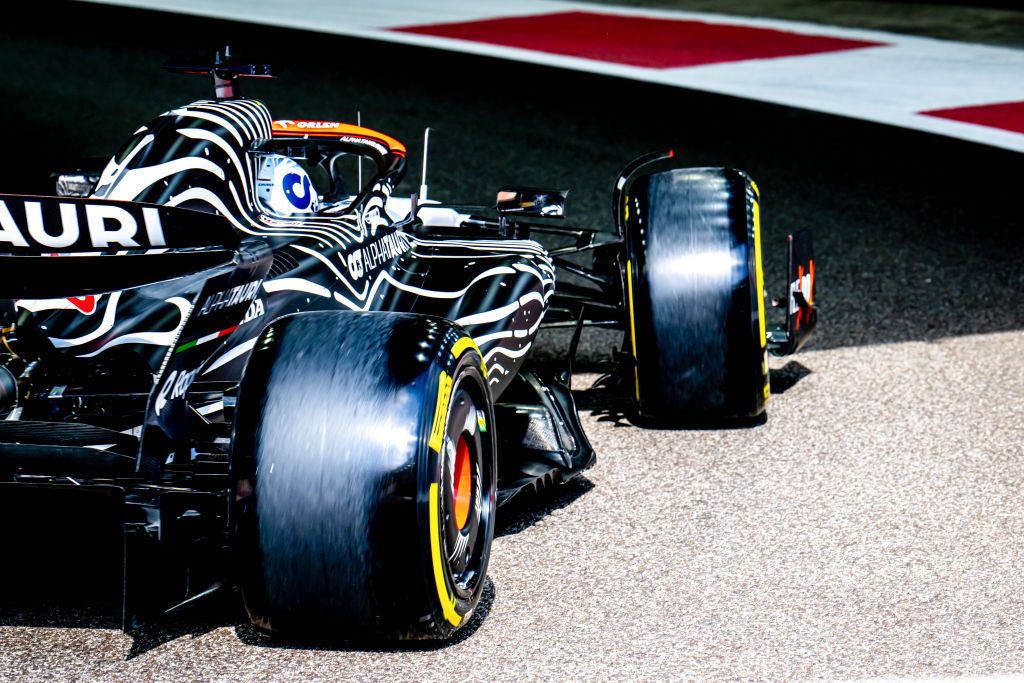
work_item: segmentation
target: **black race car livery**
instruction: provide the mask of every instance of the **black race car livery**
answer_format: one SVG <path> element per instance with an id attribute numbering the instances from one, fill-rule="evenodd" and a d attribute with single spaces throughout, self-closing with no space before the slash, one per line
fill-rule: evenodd
<path id="1" fill-rule="evenodd" d="M 55 197 L 0 195 L 0 426 L 0 496 L 22 497 L 29 506 L 40 488 L 117 500 L 125 542 L 125 625 L 230 585 L 239 587 L 253 623 L 273 631 L 344 636 L 447 637 L 464 624 L 482 594 L 497 507 L 520 492 L 571 479 L 595 462 L 568 387 L 581 330 L 598 325 L 623 331 L 610 378 L 631 399 L 638 422 L 758 417 L 768 398 L 767 353 L 793 353 L 815 326 L 813 259 L 807 232 L 790 239 L 790 287 L 783 326 L 768 330 L 760 249 L 760 195 L 754 182 L 738 170 L 682 168 L 672 152 L 645 156 L 626 167 L 613 192 L 614 227 L 606 231 L 564 226 L 564 191 L 525 187 L 504 187 L 490 206 L 455 206 L 394 193 L 406 170 L 406 148 L 387 134 L 336 121 L 275 120 L 261 102 L 239 96 L 237 77 L 269 74 L 268 67 L 220 62 L 211 67 L 176 67 L 178 71 L 213 73 L 220 97 L 171 109 L 138 129 L 100 172 L 63 174 Z M 563 365 L 533 363 L 529 356 L 540 328 L 573 329 Z"/>

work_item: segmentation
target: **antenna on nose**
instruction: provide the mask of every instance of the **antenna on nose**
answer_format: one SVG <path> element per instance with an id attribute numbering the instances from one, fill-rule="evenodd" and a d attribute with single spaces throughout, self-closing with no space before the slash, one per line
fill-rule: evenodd
<path id="1" fill-rule="evenodd" d="M 425 201 L 427 198 L 427 173 L 428 159 L 429 141 L 430 127 L 426 127 L 424 133 L 423 156 L 421 182 L 419 194 L 420 201 Z"/>
<path id="2" fill-rule="evenodd" d="M 358 186 L 357 184 L 358 190 L 356 191 L 361 191 L 363 186 L 362 175 L 362 156 L 357 156 L 358 172 L 358 179 L 357 177 Z M 361 110 L 357 110 L 357 126 L 361 127 Z"/>

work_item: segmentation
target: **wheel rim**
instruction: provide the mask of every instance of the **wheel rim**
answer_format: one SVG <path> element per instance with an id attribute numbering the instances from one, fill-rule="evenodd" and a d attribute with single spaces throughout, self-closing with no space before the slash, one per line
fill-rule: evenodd
<path id="1" fill-rule="evenodd" d="M 492 464 L 491 443 L 486 431 L 486 417 L 480 388 L 473 383 L 462 381 L 453 392 L 444 449 L 441 509 L 443 557 L 446 561 L 455 592 L 464 599 L 469 598 L 480 585 L 486 563 L 486 546 L 492 530 L 495 501 L 491 492 L 495 475 Z"/>
<path id="2" fill-rule="evenodd" d="M 453 476 L 453 509 L 455 524 L 460 530 L 465 528 L 469 520 L 470 505 L 473 495 L 473 482 L 472 469 L 475 469 L 473 459 L 464 433 L 459 435 L 456 445 L 456 452 Z"/>

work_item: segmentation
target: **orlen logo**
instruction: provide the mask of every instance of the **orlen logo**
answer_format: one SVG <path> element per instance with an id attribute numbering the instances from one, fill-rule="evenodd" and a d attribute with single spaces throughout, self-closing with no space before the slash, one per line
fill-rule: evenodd
<path id="1" fill-rule="evenodd" d="M 299 128 L 316 129 L 337 128 L 340 124 L 340 122 L 321 121 L 300 121 L 296 123 Z"/>
<path id="2" fill-rule="evenodd" d="M 125 208 L 108 204 L 92 203 L 59 203 L 59 213 L 53 210 L 53 204 L 47 204 L 44 221 L 44 203 L 36 201 L 13 202 L 0 200 L 0 242 L 23 248 L 40 247 L 47 249 L 65 249 L 70 247 L 104 249 L 114 246 L 126 248 L 166 247 L 159 211 L 156 207 L 141 207 L 141 214 L 145 238 L 139 233 L 139 226 L 136 216 Z M 24 214 L 23 220 L 17 220 L 8 206 L 8 202 L 14 207 L 21 206 Z M 84 226 L 79 208 L 84 206 Z"/>
<path id="3" fill-rule="evenodd" d="M 279 120 L 272 122 L 277 126 L 287 128 L 310 129 L 314 130 L 321 129 L 332 129 L 341 126 L 341 122 L 331 121 L 310 121 L 304 120 L 300 121 L 290 120 Z"/>

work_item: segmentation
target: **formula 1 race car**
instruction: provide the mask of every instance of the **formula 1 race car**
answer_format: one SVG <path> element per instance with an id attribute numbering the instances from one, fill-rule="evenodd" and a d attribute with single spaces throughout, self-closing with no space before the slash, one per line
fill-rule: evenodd
<path id="1" fill-rule="evenodd" d="M 502 187 L 493 206 L 454 206 L 393 194 L 406 170 L 406 148 L 391 136 L 336 121 L 274 120 L 263 103 L 240 96 L 238 78 L 270 75 L 269 67 L 218 60 L 211 66 L 175 61 L 172 71 L 213 75 L 219 97 L 174 108 L 139 128 L 101 171 L 60 175 L 55 197 L 0 195 L 0 500 L 17 500 L 18 509 L 70 493 L 104 500 L 118 511 L 124 543 L 124 628 L 228 585 L 239 588 L 252 623 L 276 633 L 445 639 L 466 623 L 482 595 L 498 507 L 522 491 L 570 480 L 595 462 L 568 384 L 581 329 L 596 325 L 622 330 L 624 342 L 613 364 L 640 417 L 660 423 L 762 415 L 769 395 L 767 353 L 792 354 L 817 322 L 813 301 L 814 268 L 809 233 L 790 238 L 790 280 L 783 326 L 767 329 L 756 184 L 739 170 L 683 167 L 672 152 L 644 156 L 626 167 L 614 186 L 612 228 L 606 231 L 564 226 L 565 191 Z M 574 332 L 561 371 L 529 361 L 537 330 L 552 326 Z"/>

